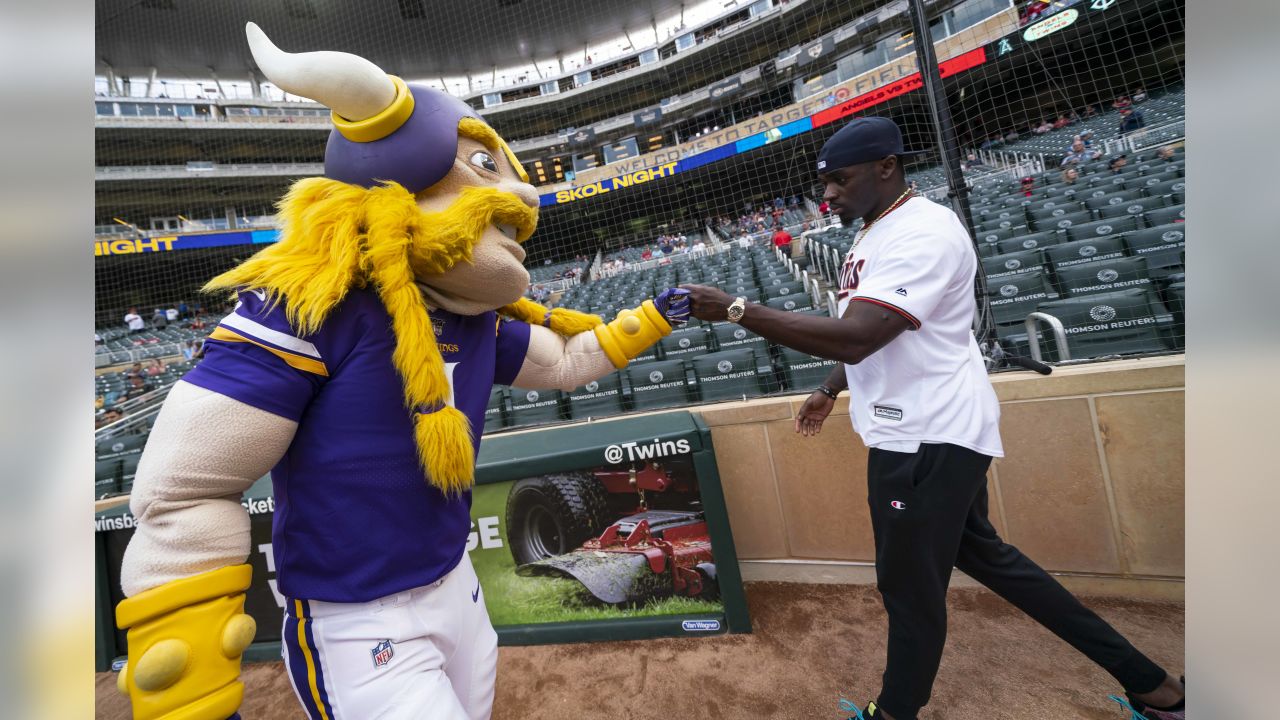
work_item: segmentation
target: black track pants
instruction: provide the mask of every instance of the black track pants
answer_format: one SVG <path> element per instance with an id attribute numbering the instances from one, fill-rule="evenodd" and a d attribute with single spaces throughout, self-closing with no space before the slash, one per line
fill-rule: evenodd
<path id="1" fill-rule="evenodd" d="M 921 444 L 918 453 L 905 453 L 871 449 L 868 464 L 869 504 L 875 539 L 877 579 L 889 620 L 888 657 L 878 704 L 898 720 L 912 720 L 929 699 L 945 641 L 947 621 L 946 594 L 953 565 L 1000 595 L 1111 673 L 1128 692 L 1152 692 L 1166 677 L 1162 670 L 1016 548 L 1003 542 L 988 520 L 986 473 L 992 458 L 951 444 Z"/>

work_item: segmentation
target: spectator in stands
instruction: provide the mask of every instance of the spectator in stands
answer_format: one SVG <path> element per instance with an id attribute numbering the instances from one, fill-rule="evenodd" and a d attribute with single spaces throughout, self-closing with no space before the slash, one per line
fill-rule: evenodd
<path id="1" fill-rule="evenodd" d="M 202 330 L 206 328 L 206 324 L 202 317 L 196 314 L 188 325 L 188 327 L 193 330 Z"/>
<path id="2" fill-rule="evenodd" d="M 1094 105 L 1091 104 L 1087 105 L 1086 104 L 1084 117 L 1089 118 L 1097 116 L 1097 111 L 1094 106 Z"/>
<path id="3" fill-rule="evenodd" d="M 171 307 L 165 310 L 165 315 L 168 322 L 172 323 L 176 322 L 179 318 L 179 311 L 176 307 Z"/>
<path id="4" fill-rule="evenodd" d="M 136 307 L 131 307 L 124 317 L 123 320 L 127 327 L 130 335 L 140 333 L 145 330 L 145 322 L 142 317 L 138 314 Z"/>
<path id="5" fill-rule="evenodd" d="M 1016 130 L 1011 130 L 1004 136 L 1004 140 L 1006 144 L 1012 143 L 1019 139 L 1020 135 Z"/>
<path id="6" fill-rule="evenodd" d="M 701 255 L 706 253 L 707 247 L 705 243 L 702 238 L 698 238 L 697 242 L 692 246 L 691 251 L 696 255 Z"/>
<path id="7" fill-rule="evenodd" d="M 1028 176 L 1020 179 L 1020 190 L 1024 196 L 1030 197 L 1034 191 L 1034 178 Z"/>
<path id="8" fill-rule="evenodd" d="M 1045 118 L 1040 124 L 1033 129 L 1033 134 L 1041 135 L 1046 133 L 1053 129 L 1053 125 Z"/>
<path id="9" fill-rule="evenodd" d="M 134 377 L 141 377 L 143 374 L 143 368 L 141 362 L 135 362 L 124 374 L 126 379 L 130 379 Z"/>
<path id="10" fill-rule="evenodd" d="M 1127 164 L 1127 160 L 1126 156 L 1122 154 L 1111 159 L 1108 164 L 1109 170 L 1114 174 L 1121 174 L 1124 168 Z"/>
<path id="11" fill-rule="evenodd" d="M 1175 153 L 1173 146 L 1167 145 L 1159 148 L 1156 152 L 1154 159 L 1166 161 L 1172 161 Z"/>
<path id="12" fill-rule="evenodd" d="M 102 412 L 95 418 L 95 429 L 98 429 L 122 419 L 123 415 L 118 409 L 111 408 Z"/>
<path id="13" fill-rule="evenodd" d="M 748 249 L 751 244 L 750 236 L 744 231 L 740 231 L 737 240 L 738 247 L 744 249 Z"/>
<path id="14" fill-rule="evenodd" d="M 1119 95 L 1112 104 L 1113 109 L 1120 111 L 1131 107 L 1132 103 L 1129 97 L 1125 95 Z"/>
<path id="15" fill-rule="evenodd" d="M 152 322 L 153 327 L 158 330 L 162 330 L 167 328 L 168 322 L 167 316 L 165 314 L 160 308 L 156 308 L 153 313 Z"/>
<path id="16" fill-rule="evenodd" d="M 1141 111 L 1127 107 L 1121 110 L 1121 121 L 1119 127 L 1119 134 L 1122 136 L 1129 132 L 1145 127 L 1145 121 Z"/>
<path id="17" fill-rule="evenodd" d="M 653 259 L 653 252 L 650 247 L 646 246 L 641 253 L 641 260 L 646 261 Z"/>
<path id="18" fill-rule="evenodd" d="M 182 343 L 181 351 L 184 361 L 190 361 L 194 359 L 195 353 L 195 348 L 191 340 L 187 340 Z"/>
<path id="19" fill-rule="evenodd" d="M 1079 173 L 1076 167 L 1073 165 L 1067 167 L 1062 173 L 1062 183 L 1070 185 L 1076 184 L 1079 178 Z"/>
<path id="20" fill-rule="evenodd" d="M 128 379 L 126 397 L 131 399 L 140 395 L 146 392 L 148 388 L 146 382 L 142 376 L 133 376 Z"/>
<path id="21" fill-rule="evenodd" d="M 791 257 L 791 248 L 792 238 L 781 225 L 776 225 L 772 240 L 773 245 L 777 248 L 787 257 Z"/>
<path id="22" fill-rule="evenodd" d="M 164 373 L 164 366 L 159 359 L 153 358 L 146 363 L 143 371 L 146 377 L 155 377 Z"/>
<path id="23" fill-rule="evenodd" d="M 182 319 L 186 319 L 189 315 L 189 308 L 185 300 L 180 302 L 178 307 L 179 317 Z"/>
<path id="24" fill-rule="evenodd" d="M 659 249 L 663 256 L 668 256 L 674 253 L 674 246 L 670 237 L 664 235 L 659 238 Z"/>
<path id="25" fill-rule="evenodd" d="M 1072 143 L 1070 152 L 1065 156 L 1060 164 L 1060 167 L 1065 167 L 1069 165 L 1090 161 L 1096 159 L 1101 156 L 1101 152 L 1087 148 L 1082 140 L 1077 140 Z"/>
<path id="26" fill-rule="evenodd" d="M 974 168 L 983 166 L 985 162 L 974 153 L 968 153 L 965 163 L 964 170 L 969 170 Z"/>
<path id="27" fill-rule="evenodd" d="M 1065 127 L 1070 124 L 1070 121 L 1065 114 L 1060 114 L 1053 124 L 1052 129 L 1056 130 Z"/>
<path id="28" fill-rule="evenodd" d="M 1142 86 L 1137 86 L 1132 93 L 1132 102 L 1137 103 L 1144 102 L 1148 97 Z"/>

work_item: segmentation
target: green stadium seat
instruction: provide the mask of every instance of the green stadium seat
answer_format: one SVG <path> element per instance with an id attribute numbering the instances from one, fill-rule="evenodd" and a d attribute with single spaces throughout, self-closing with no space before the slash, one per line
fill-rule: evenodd
<path id="1" fill-rule="evenodd" d="M 988 258 L 993 256 L 998 253 L 998 248 L 992 244 L 986 242 L 977 244 L 977 251 L 980 258 Z"/>
<path id="2" fill-rule="evenodd" d="M 715 343 L 715 350 L 719 351 L 745 348 L 749 348 L 756 352 L 757 357 L 768 357 L 769 342 L 764 338 L 735 323 L 720 322 L 712 325 L 711 329 Z"/>
<path id="3" fill-rule="evenodd" d="M 1153 285 L 1147 270 L 1146 259 L 1139 257 L 1121 257 L 1064 268 L 1057 273 L 1059 289 L 1065 297 L 1076 297 L 1133 288 L 1151 289 Z"/>
<path id="4" fill-rule="evenodd" d="M 764 295 L 766 299 L 771 299 L 805 293 L 805 288 L 803 282 L 795 280 L 789 280 L 789 281 L 774 285 L 767 285 L 764 290 Z"/>
<path id="5" fill-rule="evenodd" d="M 727 280 L 721 285 L 721 289 L 730 294 L 735 295 L 739 295 L 748 290 L 759 288 L 753 278 L 732 278 Z"/>
<path id="6" fill-rule="evenodd" d="M 495 386 L 491 390 L 490 396 L 484 417 L 484 434 L 506 427 L 507 403 L 507 392 L 503 387 Z"/>
<path id="7" fill-rule="evenodd" d="M 1023 322 L 1029 313 L 1035 311 L 1038 304 L 1057 296 L 1048 281 L 1043 269 L 1037 268 L 999 278 L 988 283 L 987 290 L 989 307 L 994 322 L 999 325 L 1009 325 Z"/>
<path id="8" fill-rule="evenodd" d="M 813 303 L 808 293 L 800 293 L 800 294 L 778 297 L 766 300 L 765 303 L 769 307 L 790 312 L 813 309 Z"/>
<path id="9" fill-rule="evenodd" d="M 1085 200 L 1085 204 L 1088 209 L 1095 210 L 1100 210 L 1107 207 L 1124 204 L 1130 201 L 1145 197 L 1147 197 L 1143 190 L 1135 188 L 1132 189 L 1113 191 L 1103 195 L 1091 197 Z"/>
<path id="10" fill-rule="evenodd" d="M 1037 248 L 1058 244 L 1065 239 L 1062 233 L 1055 231 L 1040 232 L 1023 234 L 1000 242 L 998 246 L 998 254 L 1005 254 L 1027 250 L 1033 250 Z"/>
<path id="11" fill-rule="evenodd" d="M 782 361 L 783 372 L 789 390 L 795 392 L 810 392 L 824 381 L 839 362 L 816 357 L 791 348 L 782 347 L 780 354 Z"/>
<path id="12" fill-rule="evenodd" d="M 140 454 L 122 456 L 121 461 L 120 490 L 127 493 L 131 491 L 135 479 L 140 458 Z"/>
<path id="13" fill-rule="evenodd" d="M 1170 199 L 1176 204 L 1182 204 L 1184 201 L 1186 180 L 1179 177 L 1166 180 L 1150 185 L 1146 186 L 1146 193 L 1152 197 L 1165 197 Z"/>
<path id="14" fill-rule="evenodd" d="M 577 420 L 593 417 L 603 417 L 623 413 L 621 373 L 613 372 L 579 387 L 566 395 L 570 418 Z"/>
<path id="15" fill-rule="evenodd" d="M 1000 277 L 1023 272 L 1033 268 L 1039 268 L 1042 263 L 1042 255 L 1040 250 L 1032 249 L 1003 254 L 982 260 L 984 274 L 989 280 Z"/>
<path id="16" fill-rule="evenodd" d="M 1161 277 L 1180 270 L 1184 267 L 1186 223 L 1177 223 L 1158 226 L 1137 231 L 1126 236 L 1125 240 L 1131 254 L 1146 259 L 1149 271 L 1156 277 Z"/>
<path id="17" fill-rule="evenodd" d="M 1075 225 L 1089 222 L 1093 220 L 1093 216 L 1091 212 L 1087 211 L 1080 211 L 1072 213 L 1068 213 L 1064 215 L 1050 218 L 1034 224 L 1035 229 L 1040 231 L 1065 230 Z"/>
<path id="18" fill-rule="evenodd" d="M 691 398 L 686 373 L 685 361 L 681 359 L 669 360 L 630 365 L 625 369 L 632 405 L 636 410 L 644 410 L 690 404 Z"/>
<path id="19" fill-rule="evenodd" d="M 1041 303 L 1037 310 L 1058 318 L 1064 327 L 1072 359 L 1091 358 L 1107 355 L 1159 352 L 1173 349 L 1160 333 L 1161 313 L 1158 303 L 1148 290 L 1131 289 L 1114 292 L 1052 301 Z M 1045 354 L 1052 360 L 1058 356 L 1053 341 L 1045 341 L 1045 333 L 1042 326 L 1041 346 L 1050 346 Z M 1173 319 L 1166 316 L 1168 323 Z"/>
<path id="20" fill-rule="evenodd" d="M 1174 317 L 1174 334 L 1176 346 L 1180 348 L 1185 346 L 1185 281 L 1170 283 L 1166 290 L 1168 305 Z"/>
<path id="21" fill-rule="evenodd" d="M 992 230 L 1009 229 L 1013 229 L 1026 226 L 1027 222 L 1025 218 L 1025 214 L 1019 213 L 1020 217 L 997 218 L 989 221 L 980 222 L 978 226 L 978 234 L 980 235 Z"/>
<path id="22" fill-rule="evenodd" d="M 1127 215 L 1123 217 L 1103 219 L 1072 226 L 1068 231 L 1068 236 L 1073 240 L 1077 241 L 1093 239 L 1130 232 L 1139 229 L 1138 218 Z"/>
<path id="23" fill-rule="evenodd" d="M 138 454 L 142 452 L 147 440 L 147 435 L 134 434 L 118 436 L 99 442 L 96 446 L 96 456 L 99 461 L 121 458 L 127 455 Z"/>
<path id="24" fill-rule="evenodd" d="M 699 393 L 703 401 L 731 400 L 764 395 L 767 391 L 765 374 L 771 372 L 758 366 L 758 358 L 753 350 L 745 348 L 711 353 L 693 358 L 692 363 Z"/>
<path id="25" fill-rule="evenodd" d="M 1046 261 L 1056 274 L 1065 268 L 1081 264 L 1120 257 L 1124 255 L 1124 240 L 1122 234 L 1116 233 L 1092 239 L 1088 239 L 1065 243 L 1045 249 L 1044 254 Z"/>
<path id="26" fill-rule="evenodd" d="M 669 359 L 703 353 L 710 351 L 710 341 L 705 327 L 687 327 L 673 330 L 671 334 L 661 339 L 658 343 L 663 359 Z"/>
<path id="27" fill-rule="evenodd" d="M 1185 221 L 1185 205 L 1180 204 L 1154 210 L 1146 213 L 1145 217 L 1148 227 L 1155 227 L 1161 225 L 1183 222 Z"/>
<path id="28" fill-rule="evenodd" d="M 1060 200 L 1050 200 L 1041 202 L 1041 207 L 1029 212 L 1031 219 L 1038 225 L 1052 226 L 1054 218 L 1059 218 L 1069 214 L 1081 212 L 1087 209 L 1083 204 L 1079 202 Z"/>
<path id="29" fill-rule="evenodd" d="M 1011 227 L 1002 229 L 988 230 L 976 233 L 975 237 L 979 246 L 988 245 L 994 246 L 999 242 L 1014 236 L 1014 231 Z"/>
<path id="30" fill-rule="evenodd" d="M 561 421 L 562 391 L 552 389 L 532 390 L 511 386 L 510 394 L 509 426 L 514 427 Z"/>
<path id="31" fill-rule="evenodd" d="M 107 494 L 118 492 L 122 461 L 118 458 L 110 460 L 98 460 L 95 465 L 95 497 L 100 498 Z"/>
<path id="32" fill-rule="evenodd" d="M 1100 209 L 1098 213 L 1101 219 L 1109 219 L 1123 217 L 1138 217 L 1152 210 L 1163 207 L 1167 204 L 1164 197 L 1157 196 L 1153 197 L 1141 197 L 1114 205 L 1110 205 Z"/>

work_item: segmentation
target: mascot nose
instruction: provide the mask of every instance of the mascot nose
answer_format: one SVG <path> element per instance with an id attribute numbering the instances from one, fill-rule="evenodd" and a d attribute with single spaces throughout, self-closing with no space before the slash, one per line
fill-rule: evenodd
<path id="1" fill-rule="evenodd" d="M 506 183 L 502 189 L 515 195 L 528 206 L 534 209 L 538 209 L 540 204 L 540 199 L 535 188 L 531 184 L 516 181 L 514 182 Z"/>

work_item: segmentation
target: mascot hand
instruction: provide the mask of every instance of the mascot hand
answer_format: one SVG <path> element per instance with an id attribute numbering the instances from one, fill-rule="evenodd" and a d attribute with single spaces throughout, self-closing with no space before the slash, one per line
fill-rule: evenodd
<path id="1" fill-rule="evenodd" d="M 612 322 L 594 327 L 594 332 L 603 350 L 615 367 L 620 369 L 626 366 L 628 362 L 654 343 L 671 332 L 672 326 L 652 300 L 647 300 L 638 308 L 621 310 Z M 688 312 L 686 298 L 684 314 L 687 318 Z"/>
<path id="2" fill-rule="evenodd" d="M 679 288 L 668 288 L 655 298 L 654 305 L 669 323 L 674 327 L 678 327 L 687 323 L 690 313 L 690 291 Z"/>
<path id="3" fill-rule="evenodd" d="M 127 664 L 117 678 L 117 689 L 130 697 L 134 719 L 181 718 L 185 720 L 224 720 L 236 713 L 243 698 L 244 686 L 239 680 L 241 656 L 256 632 L 255 621 L 243 612 L 245 591 L 250 584 L 251 568 L 246 563 L 176 580 L 127 598 L 116 607 L 117 626 L 127 631 L 129 653 Z"/>

